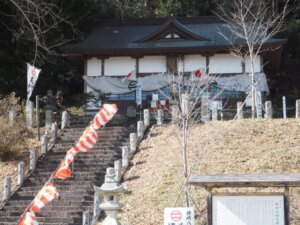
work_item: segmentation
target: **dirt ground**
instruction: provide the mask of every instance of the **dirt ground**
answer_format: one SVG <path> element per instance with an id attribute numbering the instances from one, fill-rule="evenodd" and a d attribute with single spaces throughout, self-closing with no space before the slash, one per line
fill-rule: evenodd
<path id="1" fill-rule="evenodd" d="M 239 174 L 262 173 L 300 173 L 300 120 L 293 119 L 257 120 L 246 119 L 242 120 L 209 122 L 203 125 L 198 125 L 191 128 L 188 137 L 188 149 L 189 173 L 194 174 Z M 119 214 L 121 225 L 163 224 L 163 211 L 165 207 L 184 207 L 183 201 L 182 186 L 184 182 L 182 171 L 183 170 L 180 135 L 177 128 L 173 126 L 157 127 L 151 130 L 149 137 L 140 143 L 138 152 L 133 158 L 131 168 L 125 173 L 123 184 L 129 187 L 130 193 L 122 196 L 120 201 L 124 204 L 123 211 Z M 196 225 L 202 225 L 207 224 L 206 200 L 208 192 L 200 188 L 190 187 L 190 193 L 196 214 Z M 291 225 L 300 225 L 300 188 L 290 188 L 290 195 L 291 205 L 290 209 Z M 281 188 L 238 188 L 234 189 L 214 189 L 213 192 L 242 192 L 246 191 L 257 192 L 264 192 L 268 191 L 283 192 Z"/>

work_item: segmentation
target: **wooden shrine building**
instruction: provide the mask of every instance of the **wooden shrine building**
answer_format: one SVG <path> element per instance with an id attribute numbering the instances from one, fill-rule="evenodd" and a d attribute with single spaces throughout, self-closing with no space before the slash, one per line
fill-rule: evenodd
<path id="1" fill-rule="evenodd" d="M 222 79 L 217 81 L 216 87 L 212 86 L 210 91 L 211 95 L 221 86 L 226 83 L 225 91 L 218 97 L 222 99 L 231 98 L 239 98 L 243 92 L 247 92 L 250 84 L 247 80 L 247 75 L 250 71 L 248 58 L 242 59 L 230 54 L 230 44 L 218 33 L 232 35 L 226 25 L 216 17 L 188 17 L 184 18 L 168 17 L 169 18 L 146 19 L 103 20 L 96 22 L 91 32 L 82 42 L 65 46 L 60 49 L 64 55 L 70 58 L 77 58 L 83 62 L 84 93 L 99 91 L 105 95 L 105 101 L 116 102 L 120 107 L 122 112 L 126 112 L 126 108 L 135 106 L 135 91 L 130 81 L 121 82 L 124 77 L 134 70 L 137 78 L 143 83 L 142 90 L 143 108 L 148 108 L 150 103 L 152 94 L 157 93 L 160 100 L 166 100 L 169 89 L 159 78 L 165 74 L 191 73 L 198 70 L 210 76 L 221 75 Z M 267 80 L 279 69 L 282 47 L 286 39 L 269 39 L 263 48 L 272 48 L 277 49 L 256 57 L 255 66 L 255 71 L 262 81 L 261 91 L 268 92 Z M 236 45 L 244 45 L 240 40 Z M 93 109 L 93 104 L 88 106 Z"/>

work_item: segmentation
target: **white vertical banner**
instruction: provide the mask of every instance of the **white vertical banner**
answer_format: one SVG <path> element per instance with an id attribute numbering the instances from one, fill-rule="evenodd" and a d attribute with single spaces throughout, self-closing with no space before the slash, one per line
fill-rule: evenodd
<path id="1" fill-rule="evenodd" d="M 41 70 L 33 66 L 28 63 L 27 64 L 27 100 L 29 100 L 29 98 L 30 98 L 34 88 L 40 72 Z"/>
<path id="2" fill-rule="evenodd" d="M 139 83 L 137 83 L 136 90 L 136 103 L 137 105 L 141 105 L 142 103 L 142 85 Z"/>

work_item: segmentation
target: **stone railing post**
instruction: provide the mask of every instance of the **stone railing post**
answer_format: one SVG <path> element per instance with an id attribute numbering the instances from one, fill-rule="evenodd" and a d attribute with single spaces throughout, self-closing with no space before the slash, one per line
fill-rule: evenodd
<path id="1" fill-rule="evenodd" d="M 144 124 L 145 128 L 146 128 L 150 126 L 150 113 L 149 109 L 144 109 Z"/>
<path id="2" fill-rule="evenodd" d="M 128 148 L 127 146 L 123 146 L 122 149 L 122 168 L 124 172 L 128 167 L 129 165 L 129 153 Z"/>
<path id="3" fill-rule="evenodd" d="M 163 124 L 163 110 L 161 109 L 160 108 L 157 112 L 157 124 L 158 126 L 162 126 Z"/>
<path id="4" fill-rule="evenodd" d="M 137 146 L 137 137 L 136 133 L 130 133 L 130 154 L 132 155 L 136 152 Z"/>
<path id="5" fill-rule="evenodd" d="M 82 219 L 83 217 L 82 221 L 82 225 L 91 225 L 91 221 L 89 211 L 84 211 L 83 214 Z"/>
<path id="6" fill-rule="evenodd" d="M 114 164 L 115 174 L 116 174 L 115 179 L 117 183 L 120 183 L 121 179 L 121 175 L 122 171 L 121 172 L 122 168 L 122 164 L 120 160 L 116 160 L 115 162 L 114 160 Z"/>
<path id="7" fill-rule="evenodd" d="M 266 119 L 271 119 L 273 116 L 272 102 L 270 101 L 266 101 L 265 104 L 266 113 L 265 116 Z"/>
<path id="8" fill-rule="evenodd" d="M 212 110 L 212 120 L 214 121 L 218 120 L 218 106 L 217 102 L 212 102 L 211 106 Z"/>
<path id="9" fill-rule="evenodd" d="M 42 154 L 46 154 L 48 150 L 48 139 L 47 135 L 45 135 L 41 137 L 41 148 Z"/>
<path id="10" fill-rule="evenodd" d="M 102 200 L 101 201 L 102 196 L 99 193 L 95 192 L 94 195 L 94 203 L 93 214 L 93 218 L 97 220 L 101 213 L 100 207 L 99 206 Z"/>
<path id="11" fill-rule="evenodd" d="M 3 184 L 3 201 L 7 201 L 9 199 L 11 192 L 11 178 L 8 176 L 7 175 L 4 179 Z"/>
<path id="12" fill-rule="evenodd" d="M 179 113 L 178 109 L 176 105 L 172 105 L 171 108 L 171 120 L 172 124 L 176 124 L 178 122 L 179 118 Z"/>
<path id="13" fill-rule="evenodd" d="M 237 102 L 237 119 L 243 119 L 243 102 Z"/>
<path id="14" fill-rule="evenodd" d="M 69 126 L 69 115 L 67 111 L 63 111 L 62 113 L 61 128 L 62 129 L 64 129 Z"/>
<path id="15" fill-rule="evenodd" d="M 57 124 L 56 123 L 52 123 L 51 130 L 51 139 L 53 143 L 55 143 L 57 139 Z"/>
<path id="16" fill-rule="evenodd" d="M 18 162 L 18 174 L 17 181 L 17 185 L 20 185 L 18 186 L 22 185 L 22 184 L 24 180 L 25 175 L 25 171 L 24 169 L 25 165 L 24 162 L 20 162 L 19 164 Z"/>
<path id="17" fill-rule="evenodd" d="M 138 121 L 137 124 L 137 134 L 138 140 L 141 140 L 143 138 L 144 130 L 144 126 L 143 121 Z"/>
<path id="18" fill-rule="evenodd" d="M 10 126 L 14 126 L 16 118 L 16 112 L 14 111 L 9 111 L 9 124 Z"/>
<path id="19" fill-rule="evenodd" d="M 36 166 L 36 149 L 31 149 L 30 152 L 30 171 L 33 172 Z"/>
<path id="20" fill-rule="evenodd" d="M 33 128 L 33 124 L 34 110 L 34 103 L 32 101 L 28 100 L 26 103 L 26 127 L 29 128 Z"/>
<path id="21" fill-rule="evenodd" d="M 299 119 L 300 119 L 300 99 L 299 99 L 297 100 L 296 101 L 296 113 L 295 117 Z"/>

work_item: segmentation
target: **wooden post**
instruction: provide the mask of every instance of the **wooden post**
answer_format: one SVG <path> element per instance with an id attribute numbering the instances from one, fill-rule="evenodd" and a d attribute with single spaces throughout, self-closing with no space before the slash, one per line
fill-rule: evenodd
<path id="1" fill-rule="evenodd" d="M 296 117 L 295 115 L 296 118 L 300 119 L 300 99 L 299 99 L 297 100 L 296 101 Z"/>
<path id="2" fill-rule="evenodd" d="M 30 152 L 30 171 L 33 172 L 36 166 L 36 149 L 31 149 Z"/>
<path id="3" fill-rule="evenodd" d="M 56 123 L 52 123 L 51 130 L 51 139 L 53 143 L 55 143 L 57 139 L 57 124 Z"/>
<path id="4" fill-rule="evenodd" d="M 144 109 L 144 122 L 145 128 L 149 127 L 150 125 L 150 113 L 149 109 Z"/>
<path id="5" fill-rule="evenodd" d="M 94 195 L 94 203 L 93 214 L 93 218 L 98 219 L 98 218 L 100 215 L 101 211 L 99 206 L 101 202 L 101 195 L 97 192 L 95 192 Z"/>
<path id="6" fill-rule="evenodd" d="M 33 128 L 33 123 L 34 109 L 34 105 L 32 101 L 28 100 L 26 103 L 26 127 L 29 128 Z"/>
<path id="7" fill-rule="evenodd" d="M 286 119 L 287 119 L 287 112 L 286 101 L 286 97 L 284 96 L 282 97 L 283 111 L 283 118 Z"/>
<path id="8" fill-rule="evenodd" d="M 14 111 L 9 111 L 9 124 L 10 126 L 14 126 L 16 117 L 16 112 Z"/>
<path id="9" fill-rule="evenodd" d="M 137 137 L 136 133 L 130 133 L 130 153 L 132 156 L 135 152 L 137 147 Z"/>
<path id="10" fill-rule="evenodd" d="M 243 102 L 237 102 L 237 119 L 243 119 Z"/>
<path id="11" fill-rule="evenodd" d="M 24 169 L 25 165 L 24 162 L 19 162 L 18 165 L 18 172 L 17 185 L 20 185 L 18 186 L 22 185 L 25 175 L 25 171 Z"/>
<path id="12" fill-rule="evenodd" d="M 3 201 L 7 201 L 9 199 L 11 192 L 11 178 L 8 176 L 7 175 L 4 179 L 3 188 Z"/>
<path id="13" fill-rule="evenodd" d="M 45 135 L 41 137 L 41 146 L 42 154 L 46 154 L 48 150 L 48 139 L 47 135 Z"/>
<path id="14" fill-rule="evenodd" d="M 122 164 L 120 160 L 116 160 L 115 162 L 114 160 L 114 164 L 115 174 L 115 176 L 116 174 L 115 179 L 118 184 L 120 184 L 121 178 L 121 174 Z"/>
<path id="15" fill-rule="evenodd" d="M 69 115 L 67 111 L 63 111 L 62 114 L 61 129 L 66 129 L 64 128 L 68 127 L 69 123 Z"/>
<path id="16" fill-rule="evenodd" d="M 137 136 L 140 141 L 143 137 L 144 131 L 144 126 L 143 121 L 138 121 L 137 124 Z"/>
<path id="17" fill-rule="evenodd" d="M 187 94 L 182 94 L 181 97 L 182 98 L 181 107 L 182 116 L 185 117 L 188 115 L 189 111 L 189 95 Z"/>
<path id="18" fill-rule="evenodd" d="M 127 146 L 123 146 L 122 149 L 122 167 L 124 172 L 127 168 L 129 164 L 129 155 L 128 148 Z"/>
<path id="19" fill-rule="evenodd" d="M 37 135 L 39 142 L 40 140 L 40 114 L 39 101 L 39 97 L 37 94 L 36 99 L 36 115 L 37 131 Z"/>
<path id="20" fill-rule="evenodd" d="M 267 119 L 271 119 L 273 117 L 272 102 L 270 101 L 266 101 L 265 104 L 266 113 L 265 118 Z"/>
<path id="21" fill-rule="evenodd" d="M 161 109 L 160 108 L 157 112 L 157 125 L 162 126 L 163 124 L 163 110 Z"/>
<path id="22" fill-rule="evenodd" d="M 84 211 L 83 214 L 82 219 L 83 217 L 82 224 L 83 225 L 90 225 L 91 219 L 90 221 L 90 216 L 89 211 Z"/>

